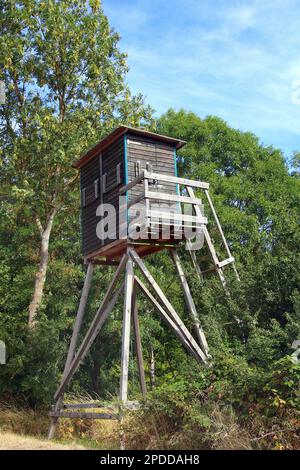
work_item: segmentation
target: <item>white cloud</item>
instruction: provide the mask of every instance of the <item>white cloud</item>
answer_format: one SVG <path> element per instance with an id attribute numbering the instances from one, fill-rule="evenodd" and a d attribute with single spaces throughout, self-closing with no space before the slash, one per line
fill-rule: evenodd
<path id="1" fill-rule="evenodd" d="M 244 30 L 248 28 L 253 27 L 255 24 L 255 10 L 249 6 L 247 5 L 243 5 L 236 9 L 231 10 L 229 16 L 230 20 L 232 21 L 234 26 L 239 28 L 240 30 Z"/>
<path id="2" fill-rule="evenodd" d="M 130 69 L 128 80 L 134 92 L 140 91 L 146 95 L 150 104 L 160 112 L 166 111 L 167 107 L 183 107 L 193 110 L 201 115 L 216 114 L 224 118 L 231 124 L 246 130 L 253 131 L 269 143 L 280 145 L 288 152 L 293 148 L 300 147 L 297 138 L 300 120 L 300 107 L 293 104 L 293 82 L 300 79 L 300 3 L 295 0 L 213 0 L 173 0 L 169 3 L 162 0 L 143 1 L 108 0 L 103 4 L 112 24 L 122 35 L 122 47 L 128 54 Z"/>

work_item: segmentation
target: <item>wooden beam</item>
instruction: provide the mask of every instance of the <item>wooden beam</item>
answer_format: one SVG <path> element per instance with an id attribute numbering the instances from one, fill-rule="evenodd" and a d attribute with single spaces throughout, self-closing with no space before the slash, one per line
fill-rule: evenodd
<path id="1" fill-rule="evenodd" d="M 50 440 L 54 437 L 58 420 L 58 417 L 54 417 L 54 415 L 51 419 L 50 426 L 48 432 L 48 439 Z M 55 403 L 54 410 L 55 412 L 59 412 L 61 408 L 63 399 L 63 395 L 60 397 L 59 397 Z"/>
<path id="2" fill-rule="evenodd" d="M 228 256 L 228 258 L 232 258 L 231 252 L 228 245 L 224 234 L 219 220 L 214 207 L 210 196 L 208 190 L 204 190 L 205 194 L 207 198 L 209 205 L 213 215 L 219 231 L 224 245 L 226 251 Z M 240 281 L 240 278 L 234 262 L 233 265 L 234 271 L 238 281 Z"/>
<path id="3" fill-rule="evenodd" d="M 136 294 L 136 282 L 134 282 L 132 300 L 132 311 L 134 331 L 136 348 L 137 359 L 139 376 L 140 384 L 141 391 L 143 395 L 146 395 L 147 391 L 145 376 L 143 357 L 142 349 L 142 345 L 140 331 L 138 313 L 138 308 Z"/>
<path id="4" fill-rule="evenodd" d="M 202 205 L 202 200 L 197 198 L 191 198 L 187 196 L 181 196 L 172 194 L 157 192 L 151 191 L 147 191 L 144 197 L 148 199 L 160 200 L 165 201 L 174 202 L 178 202 L 188 204 L 195 204 Z"/>
<path id="5" fill-rule="evenodd" d="M 169 212 L 161 210 L 161 211 L 158 210 L 154 210 L 150 209 L 148 213 L 151 221 L 152 218 L 156 218 L 164 220 L 165 219 L 170 220 L 171 222 L 175 221 L 186 222 L 191 222 L 197 224 L 195 225 L 200 225 L 207 224 L 207 218 L 202 216 L 201 214 L 196 216 L 183 214 L 170 211 Z"/>
<path id="6" fill-rule="evenodd" d="M 123 194 L 123 193 L 128 191 L 133 188 L 133 187 L 141 182 L 144 178 L 144 170 L 140 175 L 135 178 L 130 182 L 126 185 L 122 186 L 119 191 L 119 194 Z"/>
<path id="7" fill-rule="evenodd" d="M 118 239 L 88 254 L 84 257 L 84 263 L 88 263 L 96 258 L 100 258 L 100 260 L 104 258 L 108 259 L 106 260 L 114 259 L 119 256 L 121 257 L 124 253 L 124 249 L 126 254 L 126 247 L 127 239 Z"/>
<path id="8" fill-rule="evenodd" d="M 186 338 L 191 344 L 194 349 L 199 356 L 199 358 L 204 362 L 208 361 L 206 357 L 199 346 L 178 315 L 170 303 L 149 271 L 146 267 L 142 260 L 138 255 L 135 250 L 129 249 L 128 253 L 132 259 L 140 269 L 143 275 L 153 288 L 165 307 L 172 319 L 180 328 Z"/>
<path id="9" fill-rule="evenodd" d="M 163 174 L 155 173 L 144 170 L 144 177 L 148 179 L 152 179 L 160 181 L 179 184 L 187 186 L 195 187 L 203 189 L 209 189 L 209 183 L 190 180 L 188 179 L 171 176 Z"/>
<path id="10" fill-rule="evenodd" d="M 198 342 L 204 353 L 209 358 L 209 350 L 205 335 L 200 325 L 200 322 L 196 308 L 187 280 L 182 267 L 179 256 L 176 250 L 169 250 L 174 263 L 182 288 L 184 295 L 185 300 L 188 310 L 193 322 Z"/>
<path id="11" fill-rule="evenodd" d="M 63 374 L 63 379 L 65 378 L 67 373 L 69 369 L 74 356 L 77 344 L 78 337 L 81 327 L 85 312 L 86 305 L 91 284 L 93 272 L 94 268 L 93 263 L 89 262 L 88 265 L 83 288 L 79 305 L 73 330 Z M 58 419 L 57 417 L 52 417 L 48 433 L 48 438 L 51 439 L 54 437 Z M 62 396 L 55 404 L 55 411 L 59 413 L 62 403 Z"/>
<path id="12" fill-rule="evenodd" d="M 219 277 L 221 283 L 227 295 L 229 294 L 226 283 L 222 268 L 218 267 L 219 260 L 212 242 L 208 231 L 206 226 L 203 226 L 203 231 L 205 240 L 208 246 L 209 251 L 212 257 L 214 265 L 216 266 L 216 270 Z M 194 197 L 194 192 L 192 188 L 188 186 L 187 189 L 188 193 L 190 197 Z M 196 214 L 200 216 L 201 212 L 200 208 L 196 205 L 194 207 Z"/>
<path id="13" fill-rule="evenodd" d="M 115 420 L 119 419 L 119 418 L 118 414 L 105 413 L 89 412 L 80 412 L 60 411 L 58 412 L 51 412 L 48 414 L 52 417 L 59 418 L 71 418 L 92 419 L 111 419 Z"/>
<path id="14" fill-rule="evenodd" d="M 122 291 L 124 287 L 124 283 L 122 283 L 119 288 L 115 292 L 111 299 L 108 303 L 106 307 L 101 310 L 99 309 L 94 320 L 92 325 L 86 335 L 75 357 L 65 378 L 62 382 L 58 390 L 55 395 L 55 399 L 59 398 L 64 392 L 74 374 L 95 340 L 106 320 L 108 316 L 112 310 L 118 299 L 119 295 Z"/>
<path id="15" fill-rule="evenodd" d="M 64 376 L 61 383 L 56 393 L 54 398 L 57 399 L 62 395 L 70 380 L 78 368 L 79 365 L 82 360 L 91 346 L 94 340 L 98 334 L 106 319 L 116 302 L 121 289 L 120 287 L 112 298 L 113 293 L 118 280 L 125 267 L 128 257 L 127 255 L 124 255 L 115 273 L 103 300 L 85 337 L 75 356 L 65 377 Z"/>
<path id="16" fill-rule="evenodd" d="M 160 304 L 151 293 L 139 278 L 135 275 L 135 280 L 137 284 L 146 297 L 158 311 L 163 321 L 170 327 L 186 349 L 188 353 L 192 355 L 197 361 L 202 363 L 202 360 L 199 359 L 199 356 L 193 348 L 192 346 L 187 340 L 185 336 L 179 327 L 169 316 Z"/>
<path id="17" fill-rule="evenodd" d="M 69 403 L 63 404 L 62 408 L 65 409 L 85 409 L 104 408 L 108 408 L 107 404 L 99 402 L 92 403 L 88 402 L 90 403 Z"/>
<path id="18" fill-rule="evenodd" d="M 133 270 L 133 264 L 131 259 L 127 259 L 125 280 L 124 301 L 123 319 L 122 340 L 122 345 L 121 366 L 120 389 L 120 399 L 123 403 L 127 401 L 128 391 L 128 375 L 129 363 L 130 341 L 130 327 L 132 304 L 132 297 L 134 277 Z"/>
<path id="19" fill-rule="evenodd" d="M 142 194 L 135 197 L 135 198 L 129 201 L 127 207 L 128 209 L 134 205 L 139 203 L 140 202 L 145 200 L 144 194 Z"/>
<path id="20" fill-rule="evenodd" d="M 69 348 L 63 376 L 66 374 L 74 357 L 75 352 L 77 344 L 78 337 L 81 327 L 84 316 L 87 301 L 92 279 L 93 273 L 94 268 L 93 263 L 89 262 L 88 266 L 85 279 L 80 301 L 76 318 L 73 330 L 73 332 Z"/>
<path id="21" fill-rule="evenodd" d="M 231 257 L 229 258 L 219 262 L 218 265 L 219 267 L 223 267 L 229 264 L 234 263 L 234 257 Z"/>

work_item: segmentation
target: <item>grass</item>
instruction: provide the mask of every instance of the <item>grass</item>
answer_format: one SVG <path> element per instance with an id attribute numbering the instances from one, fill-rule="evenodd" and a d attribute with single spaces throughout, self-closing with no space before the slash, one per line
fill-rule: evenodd
<path id="1" fill-rule="evenodd" d="M 119 422 L 108 420 L 60 419 L 57 429 L 55 443 L 46 440 L 49 424 L 48 410 L 38 412 L 31 409 L 18 406 L 6 403 L 0 403 L 0 435 L 1 445 L 0 449 L 27 449 L 31 445 L 37 449 L 54 449 L 61 446 L 64 449 L 72 448 L 85 449 L 95 449 L 108 450 L 119 449 Z M 94 411 L 90 409 L 87 411 Z"/>
<path id="2" fill-rule="evenodd" d="M 191 403 L 187 403 L 183 409 L 172 403 L 166 406 L 172 410 L 171 415 L 166 413 L 164 409 L 157 405 L 133 412 L 128 412 L 123 422 L 123 428 L 125 432 L 126 449 L 157 449 L 179 450 L 186 449 L 246 450 L 255 449 L 299 449 L 299 415 L 294 415 L 285 420 L 271 420 L 263 416 L 251 415 L 248 420 L 242 419 L 237 415 L 230 406 L 222 407 L 217 404 L 212 404 L 195 408 Z M 111 420 L 59 419 L 55 441 L 49 442 L 46 438 L 49 425 L 48 410 L 38 411 L 6 403 L 0 403 L 0 449 L 50 449 L 65 449 L 118 450 L 120 446 L 120 422 Z"/>
<path id="3" fill-rule="evenodd" d="M 85 450 L 85 447 L 82 446 L 75 443 L 65 444 L 58 443 L 53 441 L 49 441 L 45 439 L 28 436 L 21 435 L 10 432 L 2 432 L 0 429 L 0 450 Z"/>

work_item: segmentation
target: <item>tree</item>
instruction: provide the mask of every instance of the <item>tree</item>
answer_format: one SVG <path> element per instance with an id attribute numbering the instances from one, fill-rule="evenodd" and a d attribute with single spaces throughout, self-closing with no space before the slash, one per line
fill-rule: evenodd
<path id="1" fill-rule="evenodd" d="M 247 357 L 271 361 L 271 356 L 267 350 L 268 344 L 272 344 L 273 355 L 281 357 L 282 353 L 288 350 L 290 343 L 297 338 L 300 330 L 298 292 L 300 268 L 298 250 L 300 233 L 299 226 L 300 188 L 299 179 L 290 174 L 289 169 L 280 150 L 262 145 L 256 136 L 248 132 L 242 132 L 227 125 L 222 119 L 212 116 L 202 119 L 193 113 L 182 110 L 178 112 L 171 109 L 158 120 L 157 127 L 158 132 L 187 140 L 188 144 L 179 151 L 180 172 L 187 177 L 209 181 L 211 193 L 227 239 L 237 260 L 242 280 L 241 286 L 231 286 L 232 298 L 229 304 L 224 300 L 217 302 L 213 278 L 205 281 L 206 290 L 197 295 L 204 309 L 212 309 L 220 331 L 224 334 L 221 318 L 227 318 L 230 345 L 238 337 L 242 340 L 244 353 L 248 347 Z M 240 318 L 244 319 L 242 331 L 240 326 L 231 327 L 234 312 Z M 298 153 L 294 152 L 294 166 L 298 165 Z M 211 234 L 215 237 L 214 228 L 210 227 Z M 220 245 L 216 247 L 222 256 L 222 250 Z"/>
<path id="2" fill-rule="evenodd" d="M 142 95 L 132 96 L 125 82 L 125 77 L 127 70 L 126 55 L 118 49 L 119 36 L 110 27 L 99 1 L 48 0 L 42 2 L 38 0 L 0 1 L 0 65 L 0 78 L 4 81 L 6 89 L 6 103 L 0 107 L 0 130 L 2 165 L 1 176 L 7 198 L 15 210 L 22 210 L 28 224 L 34 223 L 40 239 L 39 266 L 36 273 L 34 291 L 29 308 L 29 326 L 33 326 L 42 300 L 49 258 L 49 242 L 54 222 L 62 209 L 72 210 L 75 206 L 73 194 L 77 183 L 77 174 L 71 167 L 71 162 L 80 156 L 84 149 L 92 145 L 120 121 L 137 126 L 142 119 L 149 120 L 151 113 L 150 108 L 145 106 Z"/>
<path id="3" fill-rule="evenodd" d="M 292 174 L 295 176 L 299 177 L 300 173 L 300 152 L 298 151 L 294 151 L 292 154 L 291 162 L 291 166 L 293 170 Z"/>

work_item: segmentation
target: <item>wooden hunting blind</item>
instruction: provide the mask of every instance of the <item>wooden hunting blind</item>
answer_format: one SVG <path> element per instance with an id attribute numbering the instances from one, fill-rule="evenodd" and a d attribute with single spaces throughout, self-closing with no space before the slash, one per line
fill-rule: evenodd
<path id="1" fill-rule="evenodd" d="M 115 255 L 119 256 L 126 251 L 126 241 L 120 244 L 120 228 L 118 222 L 115 233 L 110 233 L 111 238 L 100 239 L 96 229 L 101 217 L 96 215 L 96 211 L 99 204 L 110 204 L 115 208 L 116 218 L 119 222 L 121 209 L 120 207 L 120 188 L 136 180 L 136 185 L 123 193 L 127 201 L 127 207 L 123 210 L 122 221 L 129 223 L 131 219 L 130 214 L 130 208 L 134 202 L 141 203 L 144 199 L 144 186 L 143 181 L 137 181 L 144 171 L 169 177 L 177 177 L 177 169 L 176 150 L 182 147 L 185 143 L 184 141 L 156 134 L 145 130 L 132 128 L 121 125 L 72 165 L 80 171 L 82 244 L 83 254 L 86 259 L 102 256 L 108 259 Z M 149 190 L 154 193 L 178 194 L 178 185 L 167 178 L 162 181 L 158 181 L 153 178 L 148 180 Z M 140 248 L 141 252 L 145 251 L 145 246 Z M 108 250 L 107 245 L 111 245 Z"/>
<path id="2" fill-rule="evenodd" d="M 73 166 L 80 171 L 82 245 L 84 260 L 87 265 L 87 271 L 62 379 L 54 398 L 55 403 L 51 412 L 51 422 L 49 438 L 53 437 L 58 417 L 119 419 L 120 415 L 117 411 L 87 412 L 82 410 L 98 408 L 103 405 L 92 403 L 63 404 L 64 394 L 71 380 L 113 309 L 120 295 L 124 292 L 124 299 L 120 377 L 120 401 L 124 407 L 128 407 L 128 379 L 131 321 L 132 321 L 141 391 L 144 395 L 147 389 L 144 369 L 138 310 L 137 289 L 154 306 L 161 318 L 171 329 L 190 355 L 199 362 L 207 364 L 210 359 L 209 349 L 178 253 L 178 248 L 184 244 L 199 280 L 208 272 L 216 272 L 226 293 L 228 293 L 223 270 L 225 266 L 231 264 L 238 280 L 238 275 L 235 264 L 208 191 L 209 183 L 177 177 L 177 151 L 186 143 L 182 140 L 127 126 L 120 126 L 75 162 Z M 193 324 L 193 332 L 188 329 L 150 272 L 143 258 L 160 250 L 169 251 L 181 284 L 184 299 Z M 80 346 L 77 345 L 95 265 L 116 265 L 116 269 L 108 288 L 91 324 Z M 208 222 L 200 194 L 203 194 L 227 256 L 224 260 L 220 261 L 207 227 Z M 190 233 L 202 235 L 212 266 L 202 272 Z M 187 206 L 191 210 L 187 213 L 183 210 Z M 111 228 L 112 218 L 117 223 Z"/>

